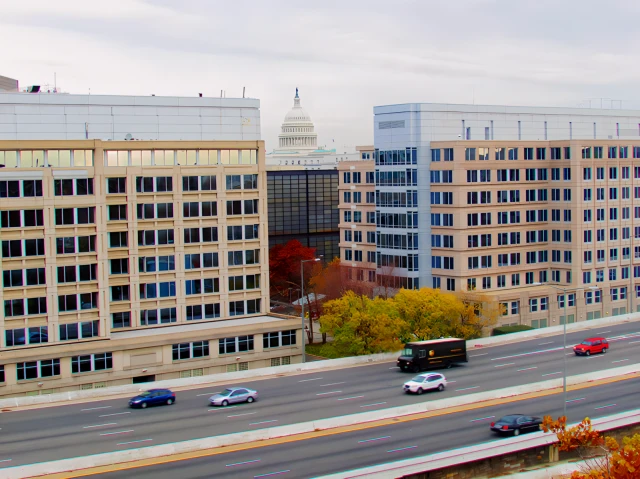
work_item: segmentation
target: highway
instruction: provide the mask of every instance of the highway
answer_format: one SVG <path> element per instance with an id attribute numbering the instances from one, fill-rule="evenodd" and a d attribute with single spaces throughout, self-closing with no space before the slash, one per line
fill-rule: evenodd
<path id="1" fill-rule="evenodd" d="M 260 400 L 252 405 L 240 405 L 227 408 L 208 408 L 207 397 L 225 386 L 179 391 L 176 405 L 137 410 L 128 409 L 126 398 L 4 413 L 0 419 L 0 466 L 5 467 L 122 450 L 294 423 L 404 405 L 541 381 L 561 377 L 563 359 L 567 354 L 568 374 L 572 375 L 611 368 L 640 362 L 640 323 L 631 322 L 620 325 L 603 327 L 587 332 L 568 334 L 568 348 L 588 336 L 604 335 L 610 339 L 611 349 L 607 354 L 588 357 L 575 357 L 570 349 L 563 350 L 562 335 L 548 337 L 500 346 L 480 348 L 469 352 L 469 364 L 443 371 L 449 382 L 447 390 L 419 396 L 402 394 L 401 387 L 413 375 L 400 372 L 393 363 L 379 363 L 373 365 L 248 381 L 242 384 L 260 391 Z"/>
<path id="2" fill-rule="evenodd" d="M 499 439 L 500 437 L 489 431 L 489 423 L 508 413 L 520 413 L 538 416 L 550 415 L 555 418 L 562 414 L 561 394 L 523 401 L 514 404 L 489 407 L 386 426 L 272 446 L 260 447 L 242 451 L 91 476 L 97 479 L 147 479 L 172 478 L 190 479 L 214 477 L 218 479 L 258 478 L 277 475 L 287 479 L 308 478 L 430 454 Z M 570 392 L 568 396 L 568 422 L 579 421 L 585 417 L 595 418 L 638 408 L 637 396 L 640 389 L 640 378 L 615 383 L 615 392 L 609 384 Z"/>

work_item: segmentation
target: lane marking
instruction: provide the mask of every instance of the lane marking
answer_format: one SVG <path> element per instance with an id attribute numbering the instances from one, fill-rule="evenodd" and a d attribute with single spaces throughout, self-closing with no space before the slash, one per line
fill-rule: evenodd
<path id="1" fill-rule="evenodd" d="M 146 439 L 131 441 L 127 442 L 117 443 L 118 446 L 122 445 L 126 445 L 130 444 L 146 442 L 152 441 L 152 439 L 148 438 L 150 439 Z"/>
<path id="2" fill-rule="evenodd" d="M 495 367 L 495 368 L 508 366 L 513 365 L 515 365 L 515 363 L 507 363 L 503 364 L 493 366 Z"/>
<path id="3" fill-rule="evenodd" d="M 345 384 L 345 382 L 335 382 L 337 383 L 332 383 L 320 385 L 320 387 L 331 386 L 336 385 Z"/>
<path id="4" fill-rule="evenodd" d="M 618 405 L 616 404 L 611 404 L 603 406 L 599 407 L 594 408 L 597 410 L 607 408 L 614 407 Z"/>
<path id="5" fill-rule="evenodd" d="M 361 398 L 362 398 L 365 396 L 363 395 L 358 395 L 360 396 L 356 396 L 341 398 L 336 399 L 339 401 L 354 399 Z"/>
<path id="6" fill-rule="evenodd" d="M 255 463 L 260 461 L 260 459 L 256 459 L 256 460 L 245 461 L 231 464 L 228 464 L 224 467 L 231 467 L 248 464 Z"/>
<path id="7" fill-rule="evenodd" d="M 570 400 L 566 400 L 566 403 L 570 403 L 577 402 L 585 400 L 584 396 L 583 398 L 572 399 Z"/>
<path id="8" fill-rule="evenodd" d="M 633 342 L 629 342 L 629 344 L 633 344 L 640 343 L 640 341 L 631 341 Z"/>
<path id="9" fill-rule="evenodd" d="M 390 438 L 392 436 L 381 436 L 383 437 L 371 438 L 373 439 L 361 440 L 357 442 L 359 443 L 365 443 L 382 440 Z"/>
<path id="10" fill-rule="evenodd" d="M 83 409 L 80 410 L 82 411 L 90 411 L 104 409 L 110 408 L 113 406 L 104 406 L 102 407 L 98 407 Z"/>
<path id="11" fill-rule="evenodd" d="M 542 374 L 542 377 L 553 375 L 562 374 L 562 371 L 557 371 L 559 372 L 554 372 L 550 373 Z"/>
<path id="12" fill-rule="evenodd" d="M 417 448 L 417 446 L 407 446 L 409 447 L 400 448 L 389 450 L 388 449 L 387 453 L 391 453 L 401 451 L 410 449 Z"/>
<path id="13" fill-rule="evenodd" d="M 212 396 L 219 393 L 219 391 L 217 392 L 205 393 L 197 394 L 196 397 L 205 396 Z"/>
<path id="14" fill-rule="evenodd" d="M 447 384 L 450 384 L 458 382 L 455 380 L 447 380 Z"/>
<path id="15" fill-rule="evenodd" d="M 472 358 L 482 356 L 490 354 L 488 353 L 481 353 L 479 354 L 471 355 L 468 357 Z"/>
<path id="16" fill-rule="evenodd" d="M 290 470 L 281 470 L 283 471 L 279 471 L 268 473 L 262 474 L 254 476 L 254 479 L 271 476 L 275 475 L 282 474 L 290 472 Z"/>
<path id="17" fill-rule="evenodd" d="M 395 366 L 393 367 L 387 368 L 391 370 L 392 369 L 397 369 L 398 367 L 399 366 Z"/>
<path id="18" fill-rule="evenodd" d="M 476 422 L 485 420 L 495 418 L 495 416 L 489 416 L 487 417 L 479 418 L 471 420 L 469 421 L 472 422 Z"/>
<path id="19" fill-rule="evenodd" d="M 106 433 L 101 433 L 100 436 L 106 436 L 122 434 L 133 432 L 135 430 L 125 430 L 123 431 L 112 432 Z"/>
<path id="20" fill-rule="evenodd" d="M 479 388 L 479 386 L 473 386 L 475 387 L 470 387 L 458 389 L 454 390 L 456 391 L 463 391 L 468 390 L 475 389 Z"/>
<path id="21" fill-rule="evenodd" d="M 127 412 L 114 413 L 102 415 L 98 416 L 100 417 L 107 417 L 120 415 L 131 414 L 131 412 L 129 411 Z"/>
<path id="22" fill-rule="evenodd" d="M 530 370 L 537 369 L 537 366 L 532 366 L 534 367 L 529 367 L 525 368 L 517 369 L 517 372 L 525 371 Z"/>
<path id="23" fill-rule="evenodd" d="M 605 357 L 605 356 L 601 354 L 599 355 L 589 355 L 591 356 L 586 359 L 602 358 Z"/>
<path id="24" fill-rule="evenodd" d="M 11 459 L 3 459 L 5 460 L 0 460 L 0 463 L 9 462 L 13 460 Z"/>
<path id="25" fill-rule="evenodd" d="M 258 412 L 251 412 L 247 413 L 243 413 L 241 414 L 231 415 L 227 416 L 228 418 L 237 417 L 243 416 L 256 414 Z"/>
<path id="26" fill-rule="evenodd" d="M 320 380 L 324 378 L 320 377 L 319 378 L 315 378 L 300 380 L 297 382 L 306 382 Z"/>
<path id="27" fill-rule="evenodd" d="M 239 406 L 218 406 L 216 407 L 210 407 L 212 408 L 208 409 L 208 412 L 217 412 L 226 410 L 238 407 Z"/>
<path id="28" fill-rule="evenodd" d="M 269 423 L 278 422 L 278 420 L 266 420 L 268 421 L 264 421 L 258 422 L 250 423 L 250 425 L 257 425 Z"/>
<path id="29" fill-rule="evenodd" d="M 362 408 L 367 407 L 371 407 L 375 406 L 382 405 L 386 404 L 388 402 L 377 402 L 379 403 L 375 403 L 359 406 Z"/>
<path id="30" fill-rule="evenodd" d="M 341 393 L 343 391 L 329 391 L 331 392 L 317 393 L 316 396 L 319 396 L 331 394 Z"/>
<path id="31" fill-rule="evenodd" d="M 115 423 L 108 423 L 96 425 L 84 426 L 83 429 L 87 429 L 101 427 L 103 427 L 110 426 L 118 424 L 114 422 Z"/>
<path id="32" fill-rule="evenodd" d="M 545 345 L 554 343 L 554 341 L 551 341 L 547 342 L 540 343 L 537 345 Z"/>
<path id="33" fill-rule="evenodd" d="M 628 359 L 624 359 L 620 360 L 612 361 L 612 363 L 616 363 L 628 361 Z"/>
<path id="34" fill-rule="evenodd" d="M 509 359 L 520 357 L 530 356 L 531 355 L 542 354 L 550 352 L 559 351 L 564 349 L 564 347 L 557 347 L 555 348 L 547 349 L 536 351 L 531 352 L 523 353 L 496 358 L 492 358 L 491 361 Z M 573 346 L 567 346 L 567 348 L 568 348 Z"/>
<path id="35" fill-rule="evenodd" d="M 610 331 L 612 330 L 606 330 L 608 331 L 603 331 L 596 334 L 601 335 L 608 333 L 612 332 Z"/>
<path id="36" fill-rule="evenodd" d="M 255 449 L 261 447 L 294 443 L 311 438 L 334 436 L 334 435 L 402 423 L 459 412 L 479 409 L 495 405 L 510 404 L 529 399 L 552 396 L 559 396 L 562 392 L 562 388 L 556 388 L 552 390 L 538 391 L 517 396 L 497 399 L 481 405 L 477 403 L 426 412 L 404 417 L 375 421 L 311 433 L 301 435 L 285 436 L 275 439 L 261 441 L 257 443 L 246 443 L 226 448 L 217 448 L 201 451 L 180 453 L 141 461 L 133 461 L 129 463 L 87 468 L 81 471 L 73 471 L 50 475 L 52 479 L 69 479 L 108 472 L 127 471 L 146 467 L 151 465 L 170 464 L 199 458 L 212 457 L 230 453 Z M 594 380 L 592 383 L 568 386 L 568 391 L 575 391 L 588 389 L 602 385 L 613 384 L 630 380 L 639 377 L 635 374 L 628 376 Z"/>

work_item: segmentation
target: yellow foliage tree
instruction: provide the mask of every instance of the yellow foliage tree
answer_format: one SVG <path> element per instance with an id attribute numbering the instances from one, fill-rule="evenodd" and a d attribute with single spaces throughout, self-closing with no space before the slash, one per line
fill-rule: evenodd
<path id="1" fill-rule="evenodd" d="M 473 339 L 481 337 L 484 330 L 492 327 L 496 324 L 498 319 L 503 313 L 504 306 L 501 305 L 491 297 L 472 291 L 464 291 L 455 295 L 460 304 L 460 309 L 458 318 L 451 323 L 451 335 L 467 339 Z"/>
<path id="2" fill-rule="evenodd" d="M 432 339 L 452 335 L 452 326 L 462 313 L 464 305 L 452 294 L 443 292 L 439 289 L 423 288 L 418 290 L 401 289 L 391 300 L 403 324 L 402 339 L 406 342 L 411 341 Z"/>
<path id="3" fill-rule="evenodd" d="M 320 321 L 321 332 L 330 334 L 334 339 L 333 344 L 336 350 L 346 355 L 362 355 L 397 350 L 401 348 L 402 344 L 399 338 L 402 330 L 402 324 L 390 301 L 379 298 L 373 299 L 349 291 L 339 298 L 325 303 Z"/>

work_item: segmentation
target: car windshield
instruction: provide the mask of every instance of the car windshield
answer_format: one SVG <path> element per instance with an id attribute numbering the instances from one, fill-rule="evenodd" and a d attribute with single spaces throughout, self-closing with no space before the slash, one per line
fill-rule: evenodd
<path id="1" fill-rule="evenodd" d="M 144 392 L 138 395 L 140 396 L 137 397 L 150 397 L 151 395 L 151 393 L 149 392 Z"/>
<path id="2" fill-rule="evenodd" d="M 581 342 L 581 345 L 591 346 L 593 344 L 589 341 L 585 341 Z"/>
<path id="3" fill-rule="evenodd" d="M 413 355 L 413 350 L 410 348 L 406 348 L 402 350 L 401 356 L 407 356 L 412 357 Z"/>
<path id="4" fill-rule="evenodd" d="M 425 379 L 425 377 L 421 375 L 419 375 L 412 378 L 411 381 L 418 382 L 423 382 Z"/>
<path id="5" fill-rule="evenodd" d="M 223 396 L 227 396 L 233 393 L 233 390 L 231 389 L 226 389 L 219 393 L 219 394 Z"/>

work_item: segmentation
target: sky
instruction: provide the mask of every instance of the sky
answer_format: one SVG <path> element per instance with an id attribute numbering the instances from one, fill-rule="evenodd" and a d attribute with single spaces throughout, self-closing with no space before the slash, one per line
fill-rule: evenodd
<path id="1" fill-rule="evenodd" d="M 276 147 L 280 126 L 293 101 L 296 86 L 300 89 L 302 105 L 315 123 L 319 144 L 347 151 L 373 142 L 373 106 L 414 102 L 497 104 L 639 109 L 640 45 L 640 1 L 634 0 L 322 0 L 317 2 L 285 0 L 28 0 L 0 0 L 0 74 L 18 79 L 21 86 L 54 84 L 54 73 L 60 90 L 71 93 L 189 96 L 214 96 L 241 97 L 244 86 L 247 96 L 261 100 L 262 135 L 268 150 Z"/>

